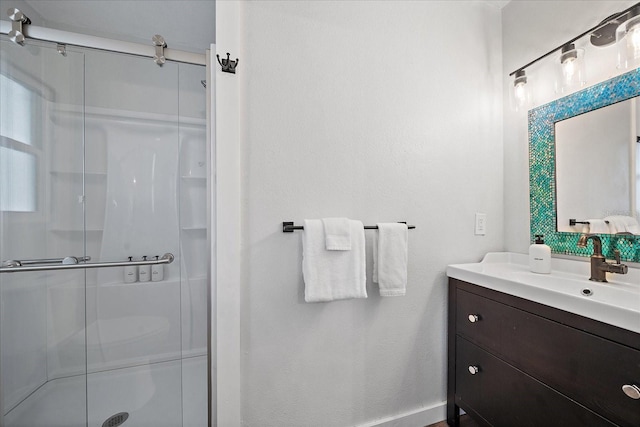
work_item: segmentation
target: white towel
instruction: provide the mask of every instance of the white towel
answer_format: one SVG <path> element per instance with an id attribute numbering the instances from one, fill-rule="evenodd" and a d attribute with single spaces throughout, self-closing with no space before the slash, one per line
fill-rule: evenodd
<path id="1" fill-rule="evenodd" d="M 611 233 L 615 234 L 618 233 L 623 233 L 640 234 L 640 225 L 636 219 L 630 216 L 618 215 L 611 216 L 605 217 L 605 220 L 608 220 L 611 229 Z"/>
<path id="2" fill-rule="evenodd" d="M 351 251 L 327 251 L 326 246 L 323 222 L 319 220 L 305 220 L 302 240 L 303 246 L 303 274 L 305 285 L 305 302 L 321 302 L 354 298 L 367 298 L 366 285 L 365 246 L 364 227 L 361 221 L 350 220 L 351 242 Z"/>
<path id="3" fill-rule="evenodd" d="M 406 224 L 398 223 L 377 223 L 378 231 L 375 235 L 373 245 L 373 282 L 379 284 L 380 292 L 380 296 L 402 296 L 406 295 L 407 273 L 408 249 L 408 229 Z"/>
<path id="4" fill-rule="evenodd" d="M 351 239 L 350 220 L 346 218 L 324 218 L 322 220 L 324 228 L 326 247 L 327 250 L 338 250 L 342 251 L 347 250 L 351 250 Z"/>
<path id="5" fill-rule="evenodd" d="M 589 233 L 600 234 L 610 234 L 611 232 L 609 225 L 602 219 L 588 219 L 589 225 Z"/>

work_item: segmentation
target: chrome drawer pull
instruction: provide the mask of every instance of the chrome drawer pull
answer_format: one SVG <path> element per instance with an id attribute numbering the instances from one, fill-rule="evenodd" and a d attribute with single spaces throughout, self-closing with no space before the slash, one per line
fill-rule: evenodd
<path id="1" fill-rule="evenodd" d="M 640 388 L 636 385 L 623 385 L 622 388 L 623 392 L 629 397 L 636 400 L 640 399 Z"/>
<path id="2" fill-rule="evenodd" d="M 468 317 L 469 322 L 474 323 L 478 322 L 480 319 L 479 315 L 475 314 L 469 314 Z"/>
<path id="3" fill-rule="evenodd" d="M 470 365 L 468 368 L 470 374 L 474 375 L 478 373 L 479 371 L 479 367 L 474 365 Z"/>

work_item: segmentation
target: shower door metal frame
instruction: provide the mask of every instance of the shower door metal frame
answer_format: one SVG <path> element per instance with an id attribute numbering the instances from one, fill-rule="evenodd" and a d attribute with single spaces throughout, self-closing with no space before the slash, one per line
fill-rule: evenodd
<path id="1" fill-rule="evenodd" d="M 156 53 L 154 44 L 147 45 L 104 38 L 59 30 L 50 28 L 29 25 L 24 28 L 24 34 L 27 39 L 33 39 L 58 43 L 63 44 L 129 54 L 146 57 L 154 58 Z M 165 48 L 164 53 L 166 60 L 193 64 L 198 65 L 206 65 L 206 55 L 200 54 L 173 49 Z M 11 30 L 11 23 L 8 21 L 0 21 L 0 34 L 8 34 Z"/>

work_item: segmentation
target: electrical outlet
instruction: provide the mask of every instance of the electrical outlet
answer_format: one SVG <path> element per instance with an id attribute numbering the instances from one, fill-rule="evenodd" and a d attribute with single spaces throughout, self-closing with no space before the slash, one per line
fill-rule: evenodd
<path id="1" fill-rule="evenodd" d="M 475 216 L 475 235 L 485 235 L 486 233 L 486 213 L 476 213 Z"/>

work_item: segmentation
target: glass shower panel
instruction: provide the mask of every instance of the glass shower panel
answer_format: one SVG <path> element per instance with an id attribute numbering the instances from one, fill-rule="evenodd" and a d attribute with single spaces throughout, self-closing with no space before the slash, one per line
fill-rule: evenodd
<path id="1" fill-rule="evenodd" d="M 206 106 L 206 89 L 202 83 L 206 77 L 206 67 L 187 64 L 179 64 L 180 110 L 180 234 L 181 249 L 182 353 L 183 407 L 183 427 L 197 427 L 207 425 L 207 327 L 208 275 L 207 220 Z"/>
<path id="2" fill-rule="evenodd" d="M 54 47 L 29 41 L 22 47 L 11 43 L 3 35 L 0 43 L 0 261 L 19 260 L 26 264 L 30 260 L 84 256 L 83 147 L 84 55 L 68 49 L 66 56 L 60 55 Z M 84 328 L 85 320 L 85 279 L 83 270 L 65 271 L 0 273 L 0 424 L 7 427 L 74 426 L 86 425 L 86 361 Z"/>
<path id="3" fill-rule="evenodd" d="M 175 261 L 160 270 L 137 268 L 137 281 L 130 283 L 125 281 L 125 268 L 87 270 L 87 318 L 88 412 L 89 426 L 101 425 L 110 417 L 123 412 L 129 414 L 126 426 L 182 426 L 182 340 L 180 226 L 179 215 L 180 146 L 178 64 L 168 62 L 159 68 L 151 59 L 98 51 L 86 51 L 86 183 L 87 249 L 101 260 L 151 259 L 169 252 L 176 256 Z"/>

